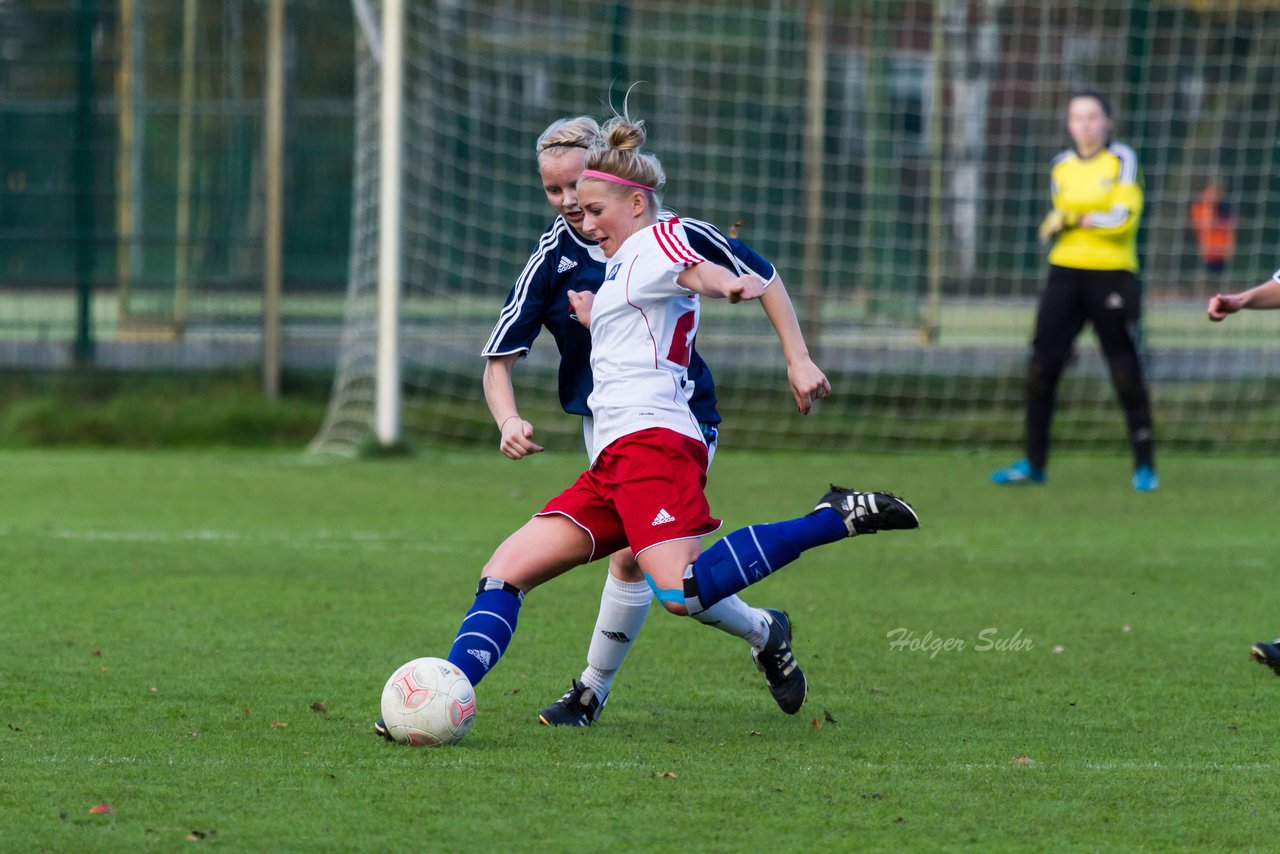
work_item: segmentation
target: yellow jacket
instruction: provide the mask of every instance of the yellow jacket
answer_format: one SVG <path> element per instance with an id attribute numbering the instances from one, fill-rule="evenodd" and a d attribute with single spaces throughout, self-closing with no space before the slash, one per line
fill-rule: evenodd
<path id="1" fill-rule="evenodd" d="M 1128 270 L 1137 273 L 1136 237 L 1143 207 L 1143 196 L 1136 157 L 1132 149 L 1120 143 L 1111 143 L 1092 157 L 1084 160 L 1072 150 L 1065 151 L 1053 158 L 1051 170 L 1053 207 L 1065 215 L 1068 223 L 1074 225 L 1087 215 L 1089 228 L 1067 227 L 1059 236 L 1048 257 L 1050 264 L 1084 270 Z"/>

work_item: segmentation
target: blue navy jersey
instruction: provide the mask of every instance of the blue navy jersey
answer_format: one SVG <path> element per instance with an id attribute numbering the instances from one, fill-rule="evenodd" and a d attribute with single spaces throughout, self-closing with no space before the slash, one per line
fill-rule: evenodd
<path id="1" fill-rule="evenodd" d="M 560 354 L 559 397 L 564 412 L 590 417 L 587 400 L 593 388 L 590 361 L 591 338 L 589 331 L 571 317 L 568 290 L 597 292 L 604 279 L 605 256 L 598 246 L 581 235 L 560 216 L 543 235 L 508 295 L 496 325 L 481 354 L 486 357 L 528 353 L 543 327 L 552 334 Z M 708 261 L 720 264 L 740 276 L 753 271 L 767 282 L 774 277 L 774 267 L 743 242 L 724 236 L 717 228 L 701 221 L 681 218 L 692 249 Z M 695 418 L 703 424 L 720 424 L 712 374 L 696 349 L 696 341 L 686 377 L 694 387 L 688 403 Z M 675 215 L 665 210 L 659 216 L 665 220 Z"/>

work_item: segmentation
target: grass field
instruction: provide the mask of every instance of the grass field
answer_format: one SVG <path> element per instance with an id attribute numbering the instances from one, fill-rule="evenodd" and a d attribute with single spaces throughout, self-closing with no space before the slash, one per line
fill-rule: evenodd
<path id="1" fill-rule="evenodd" d="M 713 509 L 733 526 L 805 511 L 830 479 L 905 493 L 921 513 L 922 530 L 852 540 L 816 551 L 746 593 L 749 602 L 789 608 L 812 688 L 808 705 L 792 719 L 777 712 L 740 641 L 654 610 L 597 727 L 569 732 L 538 727 L 535 716 L 580 671 L 603 577 L 601 565 L 580 569 L 529 596 L 511 652 L 479 688 L 477 724 L 462 745 L 441 751 L 388 746 L 370 734 L 382 682 L 398 663 L 421 654 L 444 655 L 490 549 L 579 470 L 577 454 L 548 454 L 513 464 L 492 451 L 427 451 L 415 460 L 331 463 L 282 452 L 0 451 L 6 486 L 0 499 L 0 848 L 9 851 L 165 851 L 193 845 L 240 851 L 545 850 L 1072 850 L 1273 849 L 1280 834 L 1274 807 L 1280 680 L 1247 659 L 1248 643 L 1280 631 L 1274 506 L 1280 463 L 1266 458 L 1167 457 L 1160 493 L 1133 494 L 1122 458 L 1061 454 L 1044 489 L 998 490 L 983 481 L 1002 456 L 753 454 L 726 449 L 717 457 L 709 485 Z M 905 634 L 966 643 L 938 653 L 891 646 Z M 985 649 L 984 635 L 1017 648 Z"/>

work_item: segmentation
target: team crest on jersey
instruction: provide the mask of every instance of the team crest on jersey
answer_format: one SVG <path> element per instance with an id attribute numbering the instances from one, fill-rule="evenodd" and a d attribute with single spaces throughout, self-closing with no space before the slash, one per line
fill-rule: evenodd
<path id="1" fill-rule="evenodd" d="M 606 276 L 605 281 L 612 281 L 616 278 L 620 270 L 620 263 L 616 263 L 611 266 Z"/>

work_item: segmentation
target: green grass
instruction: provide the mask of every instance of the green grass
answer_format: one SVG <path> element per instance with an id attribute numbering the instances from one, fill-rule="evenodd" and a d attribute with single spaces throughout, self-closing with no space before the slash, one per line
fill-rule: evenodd
<path id="1" fill-rule="evenodd" d="M 0 372 L 0 447 L 42 447 L 67 445 L 145 447 L 301 447 L 314 437 L 324 419 L 332 378 L 323 374 L 286 372 L 282 378 L 282 399 L 273 403 L 263 398 L 259 373 L 251 369 L 211 372 L 118 372 L 100 371 Z"/>
<path id="2" fill-rule="evenodd" d="M 1046 488 L 999 490 L 983 482 L 1002 456 L 767 454 L 722 450 L 711 472 L 711 506 L 733 526 L 803 511 L 829 478 L 904 492 L 923 516 L 921 531 L 864 538 L 817 550 L 746 593 L 750 602 L 788 607 L 796 623 L 796 650 L 812 682 L 809 705 L 793 719 L 778 713 L 739 640 L 654 610 L 597 727 L 561 732 L 537 726 L 536 715 L 581 670 L 604 568 L 581 568 L 529 596 L 511 652 L 480 688 L 477 725 L 459 747 L 420 751 L 383 744 L 369 733 L 383 679 L 404 659 L 445 652 L 490 549 L 579 471 L 577 454 L 547 454 L 514 464 L 491 451 L 430 450 L 411 460 L 335 463 L 280 452 L 0 451 L 5 487 L 0 503 L 0 848 L 17 851 L 167 851 L 194 844 L 228 850 L 988 850 L 1267 849 L 1275 845 L 1277 679 L 1247 660 L 1248 643 L 1278 630 L 1273 509 L 1280 462 L 1255 458 L 1167 457 L 1160 493 L 1134 495 L 1123 458 L 1060 454 Z M 952 652 L 893 650 L 886 635 L 896 628 L 967 642 Z M 980 631 L 1032 641 L 1022 651 L 978 651 Z M 115 812 L 89 814 L 102 801 Z"/>

